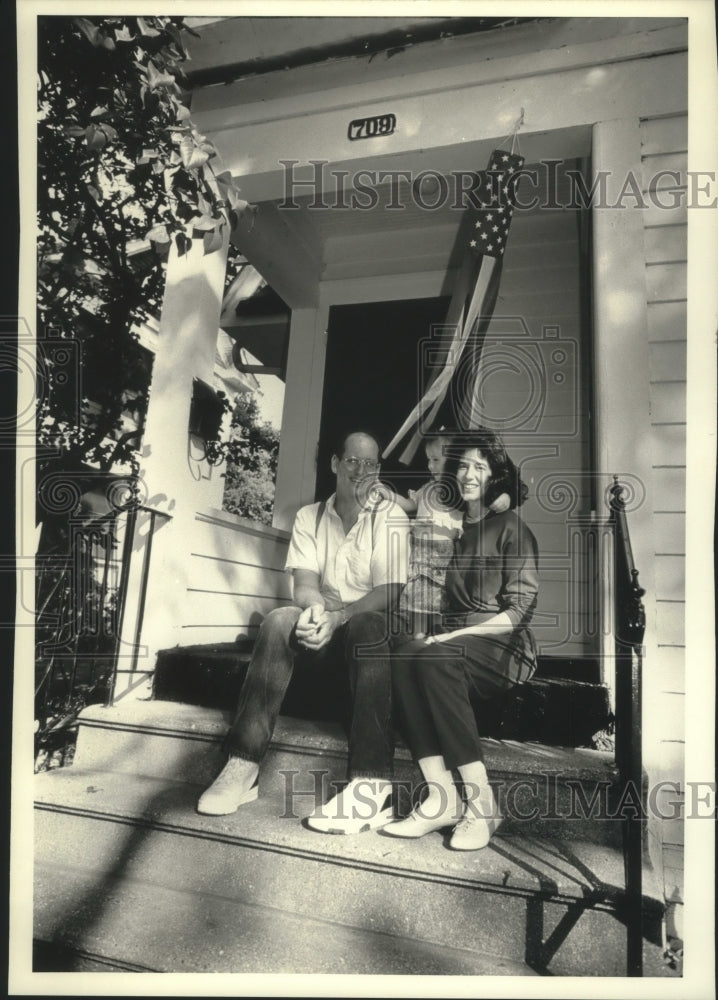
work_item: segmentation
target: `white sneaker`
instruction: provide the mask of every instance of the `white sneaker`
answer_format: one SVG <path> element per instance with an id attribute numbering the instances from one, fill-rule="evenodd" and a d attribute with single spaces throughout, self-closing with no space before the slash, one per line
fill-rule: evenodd
<path id="1" fill-rule="evenodd" d="M 367 831 L 385 826 L 393 820 L 393 808 L 391 803 L 392 783 L 384 779 L 356 778 L 350 781 L 345 788 L 307 819 L 308 827 L 320 832 L 338 834 L 353 834 Z"/>
<path id="2" fill-rule="evenodd" d="M 240 805 L 256 800 L 258 796 L 258 764 L 236 757 L 230 757 L 225 766 L 213 783 L 201 796 L 197 804 L 197 812 L 208 815 L 227 815 L 235 812 Z"/>

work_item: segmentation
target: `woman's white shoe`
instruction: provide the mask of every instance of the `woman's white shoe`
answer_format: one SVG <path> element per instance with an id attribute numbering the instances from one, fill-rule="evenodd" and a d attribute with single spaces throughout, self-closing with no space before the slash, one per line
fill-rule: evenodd
<path id="1" fill-rule="evenodd" d="M 383 832 L 388 835 L 400 838 L 413 839 L 419 838 L 427 834 L 456 824 L 462 813 L 463 806 L 457 793 L 452 807 L 447 807 L 445 801 L 436 803 L 433 797 L 428 797 L 413 810 L 407 817 L 385 827 Z"/>
<path id="2" fill-rule="evenodd" d="M 464 815 L 454 830 L 449 845 L 450 849 L 471 851 L 482 849 L 487 846 L 503 819 L 499 811 L 497 802 L 492 789 L 487 785 L 481 791 L 478 801 L 473 799 L 468 801 L 466 805 Z"/>

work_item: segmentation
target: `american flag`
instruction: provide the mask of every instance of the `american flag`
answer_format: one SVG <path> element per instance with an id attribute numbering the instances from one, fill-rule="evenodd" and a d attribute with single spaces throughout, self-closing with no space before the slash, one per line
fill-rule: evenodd
<path id="1" fill-rule="evenodd" d="M 479 208 L 473 210 L 471 218 L 471 232 L 467 247 L 475 254 L 491 256 L 497 258 L 503 255 L 516 201 L 517 175 L 525 162 L 522 156 L 501 150 L 494 150 L 488 168 L 480 174 L 481 182 L 479 190 L 484 189 L 483 196 L 479 195 Z"/>
<path id="2" fill-rule="evenodd" d="M 504 251 L 515 206 L 518 175 L 525 161 L 523 156 L 498 148 L 492 153 L 487 168 L 479 174 L 479 182 L 476 186 L 476 203 L 466 210 L 467 250 L 458 273 L 444 326 L 454 331 L 443 368 L 437 372 L 419 401 L 383 452 L 383 458 L 390 454 L 411 428 L 418 424 L 427 429 L 441 422 L 457 425 L 463 430 L 471 427 L 472 417 L 470 404 L 459 398 L 452 398 L 451 386 L 457 364 L 468 360 L 474 377 L 468 379 L 472 389 L 478 369 L 481 339 L 492 316 L 498 293 Z M 405 464 L 410 463 L 421 440 L 421 430 L 417 429 L 398 460 Z M 454 412 L 441 421 L 437 417 L 448 392 Z M 462 390 L 454 386 L 453 395 L 457 396 Z M 466 385 L 466 377 L 456 381 Z"/>

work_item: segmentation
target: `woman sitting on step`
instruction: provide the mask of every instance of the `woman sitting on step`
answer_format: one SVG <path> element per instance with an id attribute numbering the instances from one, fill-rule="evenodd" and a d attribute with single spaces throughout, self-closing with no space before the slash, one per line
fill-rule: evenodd
<path id="1" fill-rule="evenodd" d="M 484 764 L 482 749 L 471 699 L 489 699 L 530 678 L 536 667 L 535 641 L 529 626 L 538 597 L 538 552 L 535 537 L 512 509 L 496 514 L 489 507 L 511 479 L 512 466 L 500 438 L 491 431 L 461 433 L 448 446 L 445 487 L 455 506 L 463 511 L 463 525 L 445 576 L 441 614 L 434 618 L 428 634 L 417 634 L 406 620 L 393 643 L 392 666 L 393 695 L 397 719 L 428 787 L 428 794 L 409 816 L 383 828 L 385 835 L 414 839 L 452 825 L 451 849 L 474 850 L 485 846 L 501 820 Z M 451 774 L 458 770 L 463 795 Z M 512 501 L 521 496 L 517 479 Z"/>

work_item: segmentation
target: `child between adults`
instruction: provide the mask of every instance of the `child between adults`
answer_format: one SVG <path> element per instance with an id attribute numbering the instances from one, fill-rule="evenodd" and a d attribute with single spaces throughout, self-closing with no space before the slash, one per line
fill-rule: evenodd
<path id="1" fill-rule="evenodd" d="M 430 479 L 418 491 L 409 490 L 407 498 L 398 494 L 383 483 L 374 483 L 373 495 L 395 502 L 410 516 L 414 517 L 411 530 L 411 552 L 408 579 L 399 599 L 397 610 L 405 629 L 418 638 L 422 638 L 433 630 L 436 616 L 440 615 L 444 581 L 447 565 L 453 553 L 454 542 L 462 533 L 463 513 L 451 505 L 448 493 L 449 486 L 443 479 L 446 457 L 444 449 L 451 436 L 443 429 L 427 438 L 424 445 Z M 515 497 L 504 491 L 498 494 L 489 506 L 494 513 L 501 513 L 522 502 L 524 488 L 516 471 Z"/>
<path id="2" fill-rule="evenodd" d="M 449 439 L 446 431 L 443 429 L 427 439 L 424 446 L 430 480 L 418 490 L 409 490 L 407 497 L 400 496 L 383 483 L 376 484 L 375 491 L 379 497 L 397 502 L 407 514 L 420 520 L 427 519 L 450 530 L 461 525 L 462 515 L 442 502 L 442 497 L 446 500 L 442 479 L 446 462 L 444 451 L 444 442 Z M 511 505 L 511 499 L 508 493 L 502 492 L 490 506 L 492 512 L 499 513 L 509 509 Z"/>

